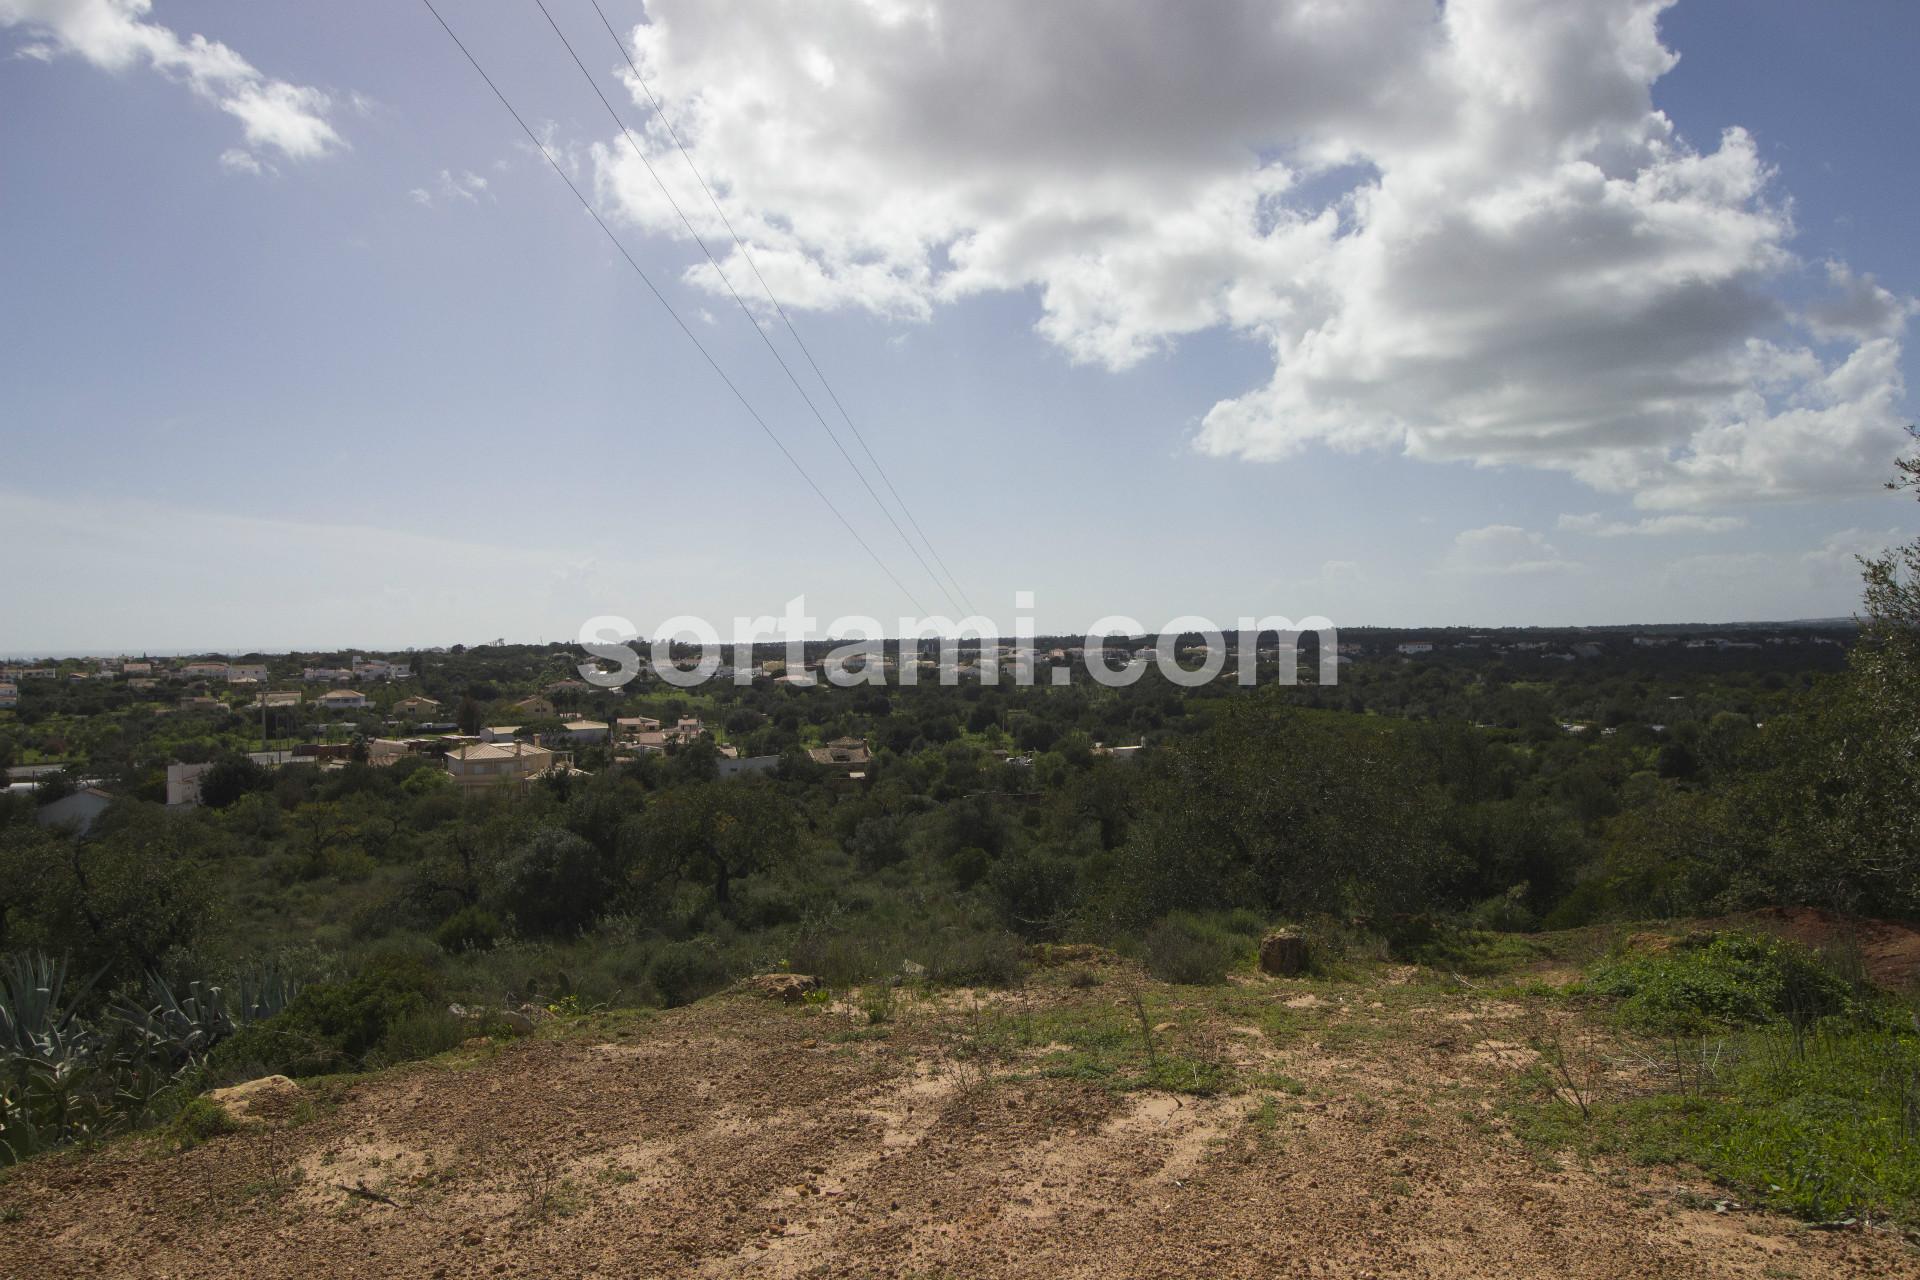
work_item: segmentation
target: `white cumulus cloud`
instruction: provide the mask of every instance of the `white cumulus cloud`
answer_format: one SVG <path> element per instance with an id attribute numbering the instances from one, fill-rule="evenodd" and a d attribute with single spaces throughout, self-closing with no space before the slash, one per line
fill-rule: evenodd
<path id="1" fill-rule="evenodd" d="M 1449 571 L 1474 574 L 1526 574 L 1561 571 L 1577 567 L 1548 542 L 1542 534 L 1511 525 L 1497 524 L 1459 532 L 1441 566 Z"/>
<path id="2" fill-rule="evenodd" d="M 1222 328 L 1253 336 L 1273 353 L 1270 379 L 1206 413 L 1194 444 L 1212 454 L 1274 460 L 1310 447 L 1399 449 L 1418 458 L 1551 468 L 1655 510 L 1858 492 L 1876 485 L 1903 444 L 1898 337 L 1912 306 L 1840 263 L 1827 268 L 1823 296 L 1804 311 L 1787 303 L 1786 278 L 1809 269 L 1793 255 L 1790 204 L 1745 130 L 1689 141 L 1652 104 L 1652 85 L 1676 63 L 1657 30 L 1667 0 L 1248 0 L 1033 4 L 1018 0 L 873 0 L 829 6 L 738 0 L 653 0 L 631 39 L 636 60 L 785 304 L 810 308 L 859 307 L 912 320 L 979 291 L 1031 290 L 1040 303 L 1039 333 L 1078 360 L 1124 369 L 1199 331 Z M 598 193 L 631 220 L 665 236 L 686 232 L 624 141 L 590 148 Z M 637 86 L 631 86 L 640 141 L 708 243 L 730 243 Z M 704 261 L 688 277 L 718 289 Z"/>
<path id="3" fill-rule="evenodd" d="M 29 41 L 18 51 L 36 59 L 76 56 L 102 69 L 117 72 L 144 65 L 177 82 L 239 120 L 250 148 L 271 148 L 292 159 L 314 158 L 345 147 L 345 142 L 326 118 L 333 101 L 319 89 L 267 77 L 229 46 L 196 34 L 183 39 L 168 27 L 147 20 L 152 0 L 0 0 L 0 28 L 23 27 Z M 227 168 L 246 170 L 247 165 L 227 159 L 236 153 L 231 150 L 221 156 Z"/>
<path id="4" fill-rule="evenodd" d="M 1582 515 L 1561 515 L 1556 523 L 1559 530 L 1609 538 L 1627 536 L 1662 536 L 1695 533 L 1713 534 L 1733 531 L 1746 527 L 1746 519 L 1738 516 L 1707 516 L 1692 514 L 1678 514 L 1646 517 L 1636 521 L 1607 520 L 1597 513 Z"/>

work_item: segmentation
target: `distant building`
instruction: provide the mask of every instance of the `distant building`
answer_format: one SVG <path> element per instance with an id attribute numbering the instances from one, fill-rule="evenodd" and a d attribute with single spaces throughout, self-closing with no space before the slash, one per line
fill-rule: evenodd
<path id="1" fill-rule="evenodd" d="M 200 763 L 174 763 L 167 766 L 166 785 L 166 802 L 169 807 L 189 807 L 201 804 L 200 788 L 202 777 L 215 766 L 210 762 Z"/>
<path id="2" fill-rule="evenodd" d="M 536 695 L 513 704 L 512 709 L 525 718 L 532 719 L 551 718 L 557 713 L 554 704 L 546 698 Z"/>
<path id="3" fill-rule="evenodd" d="M 179 678 L 189 680 L 226 681 L 229 673 L 229 664 L 224 662 L 198 662 L 186 664 L 178 670 Z"/>
<path id="4" fill-rule="evenodd" d="M 390 766 L 409 756 L 420 754 L 421 742 L 417 740 L 405 740 L 376 738 L 367 742 L 368 764 L 375 766 Z"/>
<path id="5" fill-rule="evenodd" d="M 12 683 L 0 683 L 0 709 L 10 709 L 18 706 L 18 693 L 17 686 Z"/>
<path id="6" fill-rule="evenodd" d="M 329 712 L 339 712 L 365 709 L 369 704 L 364 694 L 354 690 L 332 690 L 315 699 L 316 705 Z"/>
<path id="7" fill-rule="evenodd" d="M 334 683 L 350 680 L 354 673 L 349 669 L 322 667 L 303 668 L 302 679 L 309 682 L 320 683 Z"/>
<path id="8" fill-rule="evenodd" d="M 520 730 L 517 725 L 483 727 L 477 736 L 484 742 L 512 742 Z"/>
<path id="9" fill-rule="evenodd" d="M 830 741 L 821 747 L 808 749 L 808 756 L 816 764 L 853 775 L 866 769 L 871 763 L 871 754 L 865 741 L 857 738 L 844 737 Z"/>
<path id="10" fill-rule="evenodd" d="M 179 699 L 179 710 L 191 713 L 226 713 L 229 709 L 226 704 L 218 698 L 207 696 L 190 696 Z"/>
<path id="11" fill-rule="evenodd" d="M 268 668 L 266 664 L 233 664 L 228 667 L 226 679 L 231 683 L 252 682 L 265 683 L 269 678 Z"/>
<path id="12" fill-rule="evenodd" d="M 269 691 L 256 695 L 251 706 L 266 709 L 298 707 L 302 702 L 302 694 L 297 691 Z"/>
<path id="13" fill-rule="evenodd" d="M 1411 656 L 1429 653 L 1433 650 L 1433 645 L 1429 642 L 1407 642 L 1396 645 L 1397 652 L 1403 655 Z"/>
<path id="14" fill-rule="evenodd" d="M 434 699 L 420 695 L 414 695 L 396 702 L 392 709 L 397 715 L 412 719 L 428 718 L 438 714 L 442 704 Z"/>
<path id="15" fill-rule="evenodd" d="M 781 760 L 780 755 L 764 755 L 732 759 L 722 758 L 717 763 L 717 776 L 722 779 L 746 774 L 769 773 L 777 770 Z"/>
<path id="16" fill-rule="evenodd" d="M 563 725 L 562 733 L 568 739 L 574 742 L 583 744 L 605 742 L 609 735 L 609 727 L 606 723 L 584 720 L 574 720 Z"/>
<path id="17" fill-rule="evenodd" d="M 123 674 L 127 676 L 151 676 L 153 669 L 151 662 L 141 661 L 130 661 L 123 664 L 121 669 Z"/>
<path id="18" fill-rule="evenodd" d="M 524 787 L 533 780 L 554 771 L 572 771 L 570 754 L 516 741 L 510 744 L 495 743 L 466 746 L 446 753 L 448 775 L 464 790 L 472 791 L 504 786 Z"/>

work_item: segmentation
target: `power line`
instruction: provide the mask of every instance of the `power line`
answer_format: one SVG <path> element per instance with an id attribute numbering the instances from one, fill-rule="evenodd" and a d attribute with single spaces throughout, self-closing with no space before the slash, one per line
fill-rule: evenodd
<path id="1" fill-rule="evenodd" d="M 612 26 L 598 0 L 591 0 L 596 13 L 616 45 L 676 148 L 754 275 L 775 311 L 826 391 L 831 400 L 897 504 L 943 572 L 969 614 L 975 612 L 963 589 L 920 525 L 909 506 L 900 494 L 869 445 L 824 372 L 817 362 L 784 308 L 761 273 L 747 245 L 731 223 L 710 186 L 706 182 L 667 114 L 638 69 L 625 42 Z"/>
<path id="2" fill-rule="evenodd" d="M 836 448 L 938 591 L 948 595 L 950 604 L 956 604 L 950 593 L 878 494 L 752 312 L 728 279 L 725 271 L 653 166 L 645 153 L 553 17 L 544 0 L 534 0 L 587 83 L 706 258 L 745 317 Z"/>
<path id="3" fill-rule="evenodd" d="M 592 219 L 745 410 L 832 514 L 922 617 L 926 612 L 908 589 L 876 553 L 787 448 L 630 253 L 470 51 L 444 19 L 431 0 L 421 1 Z"/>

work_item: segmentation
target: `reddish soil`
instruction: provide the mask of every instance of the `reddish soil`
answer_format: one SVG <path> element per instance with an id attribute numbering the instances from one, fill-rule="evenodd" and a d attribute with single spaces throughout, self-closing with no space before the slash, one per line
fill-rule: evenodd
<path id="1" fill-rule="evenodd" d="M 1920 931 L 1896 922 L 1873 920 L 1847 920 L 1816 908 L 1771 908 L 1713 923 L 1724 925 L 1742 925 L 1774 932 L 1815 949 L 1840 954 L 1857 953 L 1868 977 L 1878 985 L 1896 990 L 1908 990 L 1920 985 Z"/>

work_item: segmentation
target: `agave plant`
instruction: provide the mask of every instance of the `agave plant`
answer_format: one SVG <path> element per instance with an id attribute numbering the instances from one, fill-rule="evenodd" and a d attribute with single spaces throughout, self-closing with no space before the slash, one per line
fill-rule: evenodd
<path id="1" fill-rule="evenodd" d="M 123 999 L 111 1010 L 115 1020 L 132 1032 L 146 1051 L 178 1064 L 201 1056 L 236 1030 L 281 1012 L 297 992 L 298 985 L 273 968 L 244 971 L 228 986 L 192 981 L 178 994 L 164 978 L 150 973 L 144 1005 Z"/>
<path id="2" fill-rule="evenodd" d="M 150 975 L 142 998 L 117 998 L 96 1022 L 79 1017 L 76 1009 L 99 976 L 70 987 L 67 961 L 32 953 L 0 957 L 0 1164 L 10 1163 L 54 1147 L 95 1138 L 152 1121 L 162 1096 L 190 1073 L 196 1060 L 234 1031 L 283 1011 L 299 986 L 273 967 L 245 971 L 226 986 L 194 981 L 178 991 L 158 975 Z"/>
<path id="3" fill-rule="evenodd" d="M 110 1120 L 111 1105 L 101 1094 L 106 1085 L 99 1071 L 103 1042 L 100 1032 L 77 1015 L 77 1005 L 93 984 L 93 978 L 69 989 L 67 961 L 33 953 L 0 957 L 0 1159 L 10 1163 L 41 1150 L 101 1132 Z"/>
<path id="4" fill-rule="evenodd" d="M 239 971 L 230 985 L 230 1010 L 237 1025 L 243 1026 L 272 1017 L 284 1011 L 298 993 L 302 985 L 274 966 L 266 965 Z"/>
<path id="5" fill-rule="evenodd" d="M 135 1038 L 140 1054 L 162 1057 L 173 1062 L 183 1062 L 201 1055 L 236 1029 L 221 988 L 192 980 L 180 994 L 159 975 L 149 975 L 144 1004 L 125 997 L 115 1001 L 110 1012 L 111 1019 Z"/>
<path id="6" fill-rule="evenodd" d="M 57 960 L 37 952 L 0 956 L 0 1059 L 11 1065 L 17 1061 L 61 1062 L 82 1055 L 91 1045 L 93 1031 L 76 1017 L 77 1005 L 98 978 L 97 974 L 69 992 L 67 985 L 68 963 L 64 956 Z"/>

